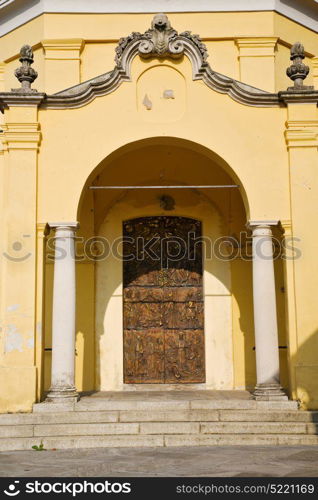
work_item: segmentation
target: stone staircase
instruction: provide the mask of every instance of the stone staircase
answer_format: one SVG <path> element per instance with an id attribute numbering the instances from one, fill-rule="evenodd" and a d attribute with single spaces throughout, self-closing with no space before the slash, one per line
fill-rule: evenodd
<path id="1" fill-rule="evenodd" d="M 0 415 L 0 450 L 28 450 L 42 442 L 45 449 L 112 447 L 202 446 L 229 445 L 318 445 L 318 412 L 302 411 L 297 409 L 297 403 L 290 401 L 278 401 L 274 402 L 254 401 L 248 392 L 228 391 L 221 392 L 207 391 L 154 392 L 150 393 L 136 391 L 121 393 L 101 393 L 88 397 L 83 397 L 78 403 L 42 403 L 34 405 L 33 413 L 7 414 Z"/>

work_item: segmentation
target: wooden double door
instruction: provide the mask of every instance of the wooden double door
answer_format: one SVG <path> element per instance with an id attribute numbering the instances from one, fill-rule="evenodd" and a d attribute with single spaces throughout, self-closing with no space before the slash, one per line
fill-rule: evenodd
<path id="1" fill-rule="evenodd" d="M 183 217 L 165 216 L 147 217 L 128 220 L 123 223 L 123 283 L 124 353 L 124 383 L 201 383 L 205 381 L 204 326 L 204 303 L 203 298 L 201 221 Z"/>

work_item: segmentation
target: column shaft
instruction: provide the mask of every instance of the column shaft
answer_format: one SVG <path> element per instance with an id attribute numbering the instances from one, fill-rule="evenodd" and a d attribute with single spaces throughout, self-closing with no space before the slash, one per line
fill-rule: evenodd
<path id="1" fill-rule="evenodd" d="M 78 398 L 75 386 L 75 294 L 76 290 L 75 285 L 75 255 L 74 236 L 78 225 L 74 223 L 70 224 L 49 225 L 55 228 L 55 251 L 53 295 L 52 334 L 52 370 L 51 387 L 47 399 L 49 401 L 58 401 L 62 398 Z"/>
<path id="2" fill-rule="evenodd" d="M 277 322 L 276 299 L 272 236 L 271 223 L 263 223 L 250 223 L 253 235 L 253 292 L 254 314 L 256 358 L 257 384 L 254 393 L 255 399 L 271 400 L 276 399 L 288 399 L 280 385 L 280 377 Z"/>

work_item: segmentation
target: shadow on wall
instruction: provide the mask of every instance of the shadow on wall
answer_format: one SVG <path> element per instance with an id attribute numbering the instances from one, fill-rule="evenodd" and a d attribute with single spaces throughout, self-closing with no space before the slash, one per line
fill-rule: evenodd
<path id="1" fill-rule="evenodd" d="M 296 355 L 291 358 L 291 362 L 293 367 L 296 381 L 297 391 L 296 395 L 302 409 L 318 410 L 318 332 L 318 328 L 309 338 L 298 347 Z"/>

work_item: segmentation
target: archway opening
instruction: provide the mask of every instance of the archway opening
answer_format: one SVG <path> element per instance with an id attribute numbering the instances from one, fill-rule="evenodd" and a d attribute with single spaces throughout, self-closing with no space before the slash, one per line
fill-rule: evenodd
<path id="1" fill-rule="evenodd" d="M 237 177 L 230 175 L 231 170 L 216 154 L 206 151 L 198 145 L 172 138 L 158 138 L 128 145 L 123 150 L 115 152 L 101 163 L 87 183 L 86 190 L 80 204 L 79 220 L 84 238 L 97 237 L 96 251 L 103 255 L 106 251 L 101 242 L 105 240 L 108 254 L 107 258 L 96 259 L 94 263 L 94 297 L 90 298 L 95 304 L 94 327 L 96 366 L 96 388 L 100 390 L 119 390 L 132 387 L 136 389 L 142 381 L 144 387 L 156 384 L 177 385 L 182 378 L 187 386 L 214 389 L 232 389 L 237 385 L 245 385 L 246 373 L 250 373 L 250 380 L 246 385 L 253 385 L 255 376 L 255 354 L 252 349 L 253 343 L 253 321 L 246 321 L 241 332 L 240 317 L 232 318 L 233 294 L 244 272 L 250 300 L 246 300 L 245 308 L 252 311 L 251 296 L 251 264 L 247 263 L 248 270 L 236 271 L 234 283 L 232 277 L 232 267 L 237 265 L 227 258 L 226 243 L 221 240 L 228 236 L 238 241 L 240 232 L 245 231 L 246 213 L 241 188 L 226 188 L 152 189 L 90 189 L 90 187 L 111 186 L 173 186 L 231 186 L 239 184 Z M 136 311 L 140 305 L 133 310 L 134 326 L 127 318 L 127 306 L 121 240 L 125 221 L 140 218 L 159 218 L 166 220 L 170 217 L 197 220 L 201 227 L 204 250 L 202 273 L 202 329 L 196 328 L 199 314 L 195 312 L 192 326 L 190 316 L 195 308 L 193 299 L 179 305 L 188 319 L 179 336 L 174 351 L 166 347 L 173 359 L 170 364 L 175 374 L 175 380 L 160 372 L 160 355 L 157 356 L 157 377 L 147 376 L 147 366 L 155 359 L 153 346 L 147 350 L 148 342 L 140 343 L 140 329 L 136 334 L 139 342 L 125 339 L 125 325 L 130 324 L 130 332 L 141 323 L 146 321 L 145 304 L 141 315 Z M 195 355 L 191 349 L 195 344 L 189 333 L 202 331 L 201 353 L 202 361 L 197 365 L 189 359 Z M 158 301 L 147 308 L 152 333 L 157 320 L 162 322 L 162 313 L 159 319 L 149 313 L 158 306 Z M 234 365 L 244 364 L 247 358 L 248 368 L 240 374 L 244 382 L 235 381 L 236 373 L 241 373 Z M 180 312 L 171 301 L 169 306 L 174 307 L 174 318 L 168 319 L 177 329 Z M 125 370 L 125 359 L 130 367 L 134 365 L 130 379 Z M 191 377 L 189 372 L 193 364 L 200 375 Z M 233 331 L 240 331 L 239 342 L 234 342 Z M 162 325 L 157 326 L 156 335 L 162 336 Z M 176 363 L 177 356 L 184 361 L 183 368 Z M 161 308 L 167 309 L 167 304 L 161 304 Z M 167 356 L 163 359 L 169 367 Z M 243 313 L 239 306 L 239 317 Z"/>

